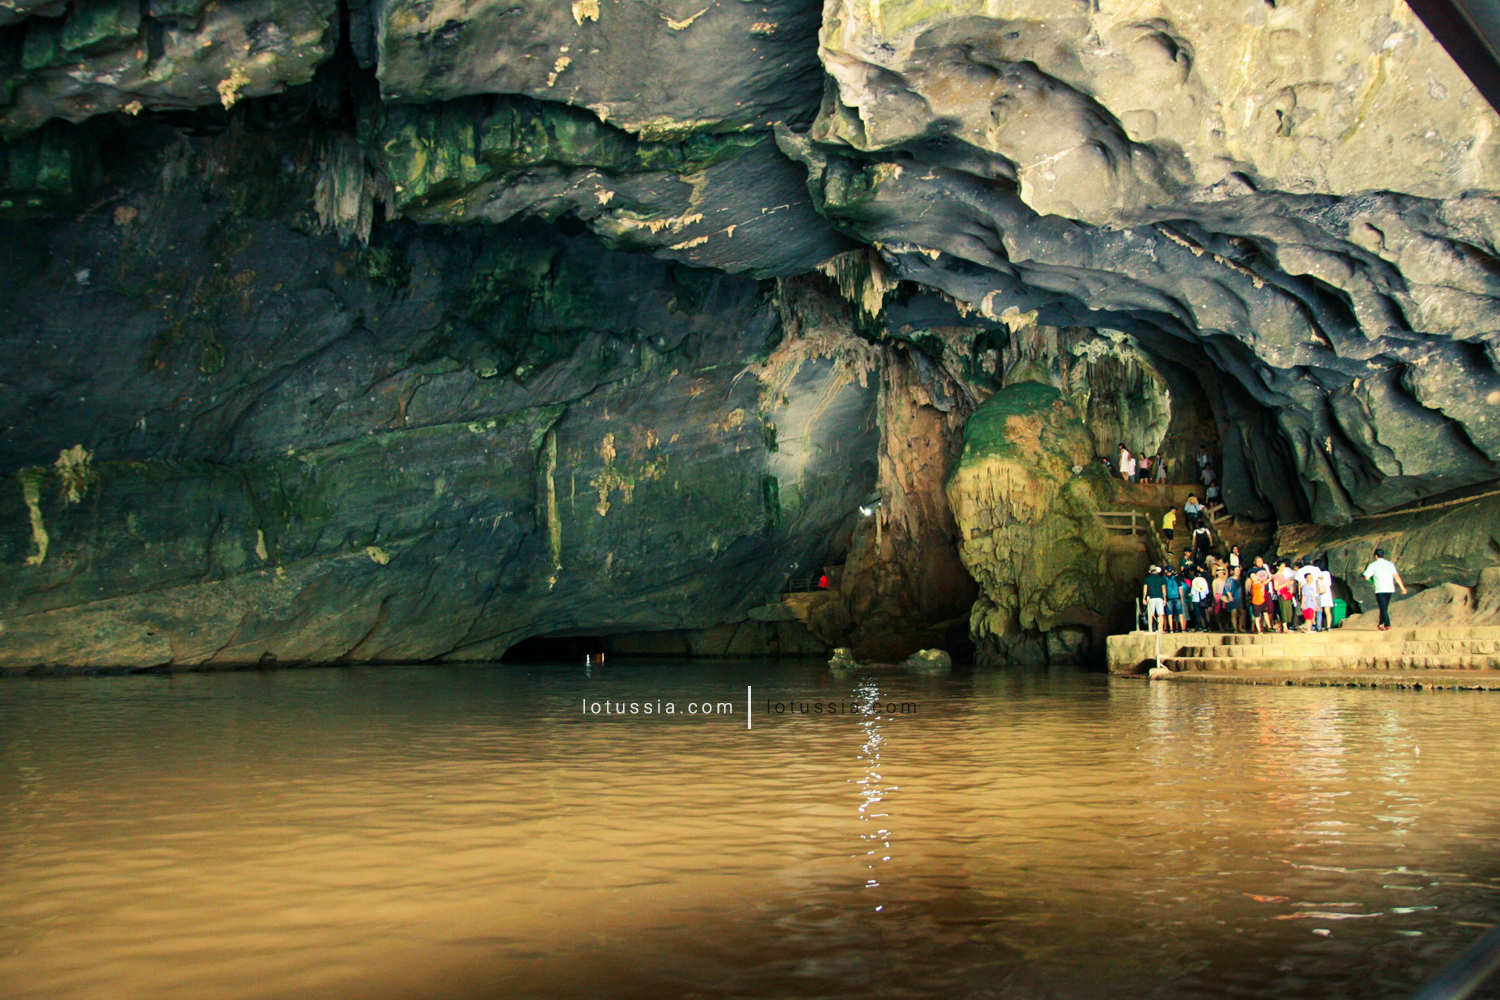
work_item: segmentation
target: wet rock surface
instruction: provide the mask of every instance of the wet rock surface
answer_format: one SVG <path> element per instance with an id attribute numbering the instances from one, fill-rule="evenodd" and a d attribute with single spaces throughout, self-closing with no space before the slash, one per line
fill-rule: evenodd
<path id="1" fill-rule="evenodd" d="M 140 169 L 161 184 L 120 206 L 62 224 L 8 223 L 10 243 L 28 247 L 7 313 L 4 457 L 10 470 L 0 560 L 12 567 L 0 595 L 6 664 L 177 666 L 446 658 L 491 659 L 530 634 L 715 627 L 764 602 L 799 564 L 811 565 L 873 484 L 872 391 L 808 357 L 768 399 L 747 367 L 766 358 L 782 326 L 765 284 L 601 248 L 595 239 L 534 222 L 445 234 L 396 226 L 362 249 L 244 213 L 200 181 L 194 157 L 171 144 L 143 152 Z M 768 426 L 809 441 L 784 489 L 785 456 Z M 828 434 L 841 449 L 811 448 Z"/>

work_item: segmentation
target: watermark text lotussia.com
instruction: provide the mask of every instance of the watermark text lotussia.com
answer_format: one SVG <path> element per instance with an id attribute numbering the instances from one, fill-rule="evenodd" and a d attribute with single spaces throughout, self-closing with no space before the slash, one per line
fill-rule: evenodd
<path id="1" fill-rule="evenodd" d="M 743 713 L 749 722 L 751 717 L 762 712 L 766 716 L 814 716 L 825 717 L 854 716 L 913 715 L 919 713 L 916 702 L 882 702 L 877 699 L 856 701 L 834 700 L 765 699 L 759 704 L 754 704 L 747 693 L 742 712 L 737 711 L 737 702 L 723 701 L 623 700 L 582 698 L 581 713 L 588 716 L 730 716 Z"/>
<path id="2" fill-rule="evenodd" d="M 582 705 L 583 714 L 592 715 L 735 715 L 735 704 L 727 701 L 717 702 L 703 701 L 678 703 L 670 701 L 614 701 L 608 700 L 594 701 L 584 698 Z"/>

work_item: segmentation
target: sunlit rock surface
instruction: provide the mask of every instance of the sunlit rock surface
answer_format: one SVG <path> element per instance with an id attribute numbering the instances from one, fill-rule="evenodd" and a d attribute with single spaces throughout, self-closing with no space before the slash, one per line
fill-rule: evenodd
<path id="1" fill-rule="evenodd" d="M 946 488 L 961 535 L 960 552 L 982 591 L 972 610 L 971 631 L 985 656 L 1005 661 L 1041 662 L 1048 658 L 1041 651 L 1023 648 L 1041 642 L 1078 644 L 1087 633 L 1085 629 L 1060 630 L 1061 625 L 1089 625 L 1103 596 L 1104 532 L 1095 514 L 1099 508 L 1085 471 L 1090 471 L 1092 449 L 1082 422 L 1056 389 L 1036 382 L 1018 382 L 994 394 L 975 412 L 966 425 L 963 452 Z"/>
<path id="2" fill-rule="evenodd" d="M 847 231 L 881 247 L 899 275 L 942 289 L 993 321 L 1038 312 L 1043 322 L 1113 327 L 1137 334 L 1152 351 L 1192 364 L 1213 384 L 1226 456 L 1225 495 L 1233 507 L 1282 519 L 1340 521 L 1426 494 L 1495 478 L 1497 457 L 1496 238 L 1494 115 L 1421 25 L 1399 4 L 1213 4 L 1027 4 L 969 9 L 912 4 L 829 4 L 821 38 L 832 85 L 817 123 L 805 137 L 783 131 L 782 148 L 808 162 L 823 211 Z"/>

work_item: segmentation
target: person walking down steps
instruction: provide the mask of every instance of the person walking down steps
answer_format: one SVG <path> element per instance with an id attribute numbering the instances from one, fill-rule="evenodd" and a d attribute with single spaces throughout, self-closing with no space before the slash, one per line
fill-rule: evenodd
<path id="1" fill-rule="evenodd" d="M 1388 630 L 1392 627 L 1389 612 L 1389 604 L 1394 593 L 1395 586 L 1399 585 L 1403 596 L 1409 592 L 1393 562 L 1386 558 L 1386 551 L 1382 548 L 1377 548 L 1374 553 L 1375 559 L 1366 567 L 1363 576 L 1366 580 L 1372 582 L 1379 610 L 1378 630 Z"/>
<path id="2" fill-rule="evenodd" d="M 1188 530 L 1195 530 L 1201 522 L 1204 507 L 1198 502 L 1198 498 L 1195 494 L 1189 496 L 1183 507 L 1187 522 Z"/>
<path id="3" fill-rule="evenodd" d="M 1204 562 L 1212 551 L 1213 540 L 1211 530 L 1205 523 L 1200 522 L 1193 532 L 1192 539 L 1192 550 L 1194 560 L 1200 563 Z"/>

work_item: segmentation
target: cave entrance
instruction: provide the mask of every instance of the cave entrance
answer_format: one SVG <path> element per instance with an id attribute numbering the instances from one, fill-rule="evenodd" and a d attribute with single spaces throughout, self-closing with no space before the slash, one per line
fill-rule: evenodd
<path id="1" fill-rule="evenodd" d="M 568 662 L 580 660 L 586 656 L 595 656 L 606 652 L 606 638 L 599 636 L 582 635 L 578 636 L 545 636 L 529 638 L 518 643 L 506 651 L 500 661 L 509 663 Z"/>

